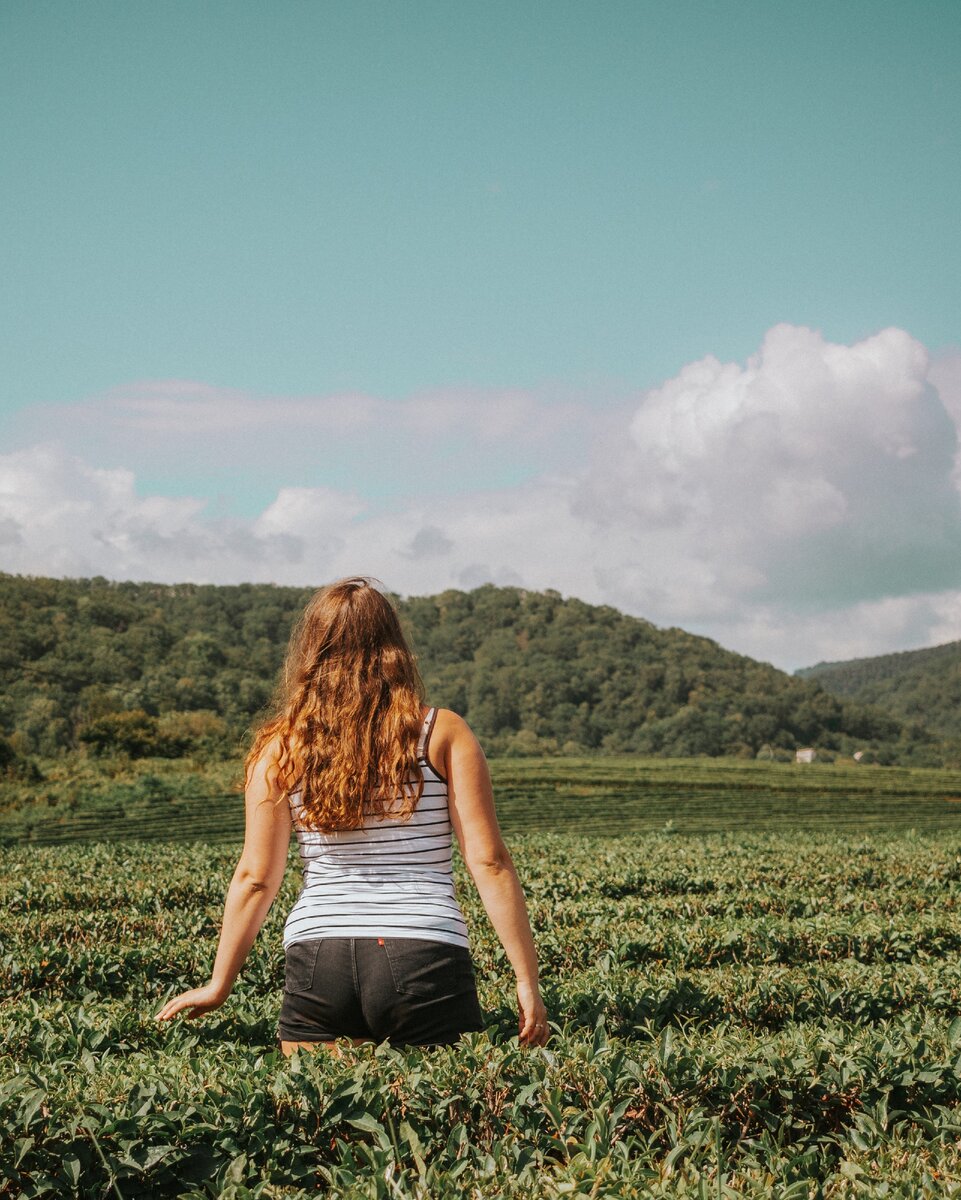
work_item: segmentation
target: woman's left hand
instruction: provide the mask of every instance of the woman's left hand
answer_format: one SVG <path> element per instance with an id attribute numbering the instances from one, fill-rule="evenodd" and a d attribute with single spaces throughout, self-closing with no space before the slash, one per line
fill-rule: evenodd
<path id="1" fill-rule="evenodd" d="M 518 981 L 517 988 L 519 1018 L 518 1023 L 520 1044 L 531 1047 L 544 1046 L 549 1038 L 546 1009 L 537 985 Z"/>
<path id="2" fill-rule="evenodd" d="M 194 1019 L 218 1008 L 223 1004 L 228 996 L 211 983 L 199 988 L 192 989 L 177 996 L 167 1002 L 156 1015 L 155 1019 L 159 1021 L 169 1020 L 184 1010 L 190 1010 L 183 1013 L 187 1019 Z"/>

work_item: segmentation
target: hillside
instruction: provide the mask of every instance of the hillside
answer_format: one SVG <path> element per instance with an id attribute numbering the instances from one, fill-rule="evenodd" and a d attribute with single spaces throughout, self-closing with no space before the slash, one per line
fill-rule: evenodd
<path id="1" fill-rule="evenodd" d="M 838 753 L 871 746 L 882 761 L 939 761 L 929 738 L 887 714 L 829 694 L 815 681 L 802 680 L 721 648 L 712 641 L 552 593 L 486 586 L 400 601 L 401 613 L 418 652 L 431 700 L 466 715 L 491 754 L 502 755 L 599 752 L 668 755 L 753 755 L 765 744 L 788 753 L 807 743 Z M 30 755 L 49 757 L 69 752 L 171 757 L 201 751 L 209 755 L 232 755 L 268 701 L 292 623 L 310 591 L 265 585 L 213 586 L 58 580 L 0 575 L 0 751 L 12 762 Z"/>
<path id="2" fill-rule="evenodd" d="M 798 677 L 818 682 L 825 690 L 838 697 L 878 706 L 900 719 L 918 723 L 942 738 L 961 738 L 961 641 L 924 649 L 840 662 L 823 662 L 796 672 Z"/>

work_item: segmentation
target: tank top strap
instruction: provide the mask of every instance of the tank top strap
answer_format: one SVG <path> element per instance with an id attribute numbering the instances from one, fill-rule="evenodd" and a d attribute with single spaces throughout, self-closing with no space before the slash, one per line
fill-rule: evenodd
<path id="1" fill-rule="evenodd" d="M 417 747 L 416 757 L 419 762 L 427 762 L 427 749 L 437 712 L 436 707 L 431 707 L 425 717 L 422 725 Z"/>

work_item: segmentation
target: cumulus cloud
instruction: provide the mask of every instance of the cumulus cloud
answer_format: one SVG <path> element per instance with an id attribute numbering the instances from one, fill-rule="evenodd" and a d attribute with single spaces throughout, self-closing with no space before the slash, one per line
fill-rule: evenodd
<path id="1" fill-rule="evenodd" d="M 961 430 L 961 350 L 949 350 L 933 357 L 928 372 L 928 378 L 957 429 Z M 959 442 L 954 461 L 954 481 L 957 488 L 961 491 L 961 440 Z"/>
<path id="2" fill-rule="evenodd" d="M 409 558 L 417 560 L 435 556 L 444 556 L 449 555 L 455 544 L 437 525 L 424 525 L 413 536 L 407 548 L 403 553 Z"/>
<path id="3" fill-rule="evenodd" d="M 769 331 L 757 353 L 741 365 L 706 357 L 601 421 L 567 405 L 560 422 L 578 453 L 543 433 L 553 413 L 548 399 L 523 393 L 431 395 L 390 404 L 361 397 L 272 402 L 190 384 L 147 387 L 117 399 L 116 421 L 141 437 L 178 440 L 196 453 L 239 437 L 254 456 L 273 456 L 278 429 L 295 430 L 304 445 L 320 430 L 349 466 L 378 439 L 408 470 L 406 492 L 391 499 L 336 482 L 277 487 L 273 500 L 250 520 L 218 518 L 203 499 L 140 495 L 130 467 L 97 466 L 91 446 L 81 453 L 62 427 L 63 444 L 36 444 L 0 457 L 0 561 L 8 571 L 162 580 L 261 581 L 310 585 L 344 574 L 373 573 L 399 593 L 418 594 L 488 582 L 560 591 L 715 637 L 723 644 L 786 666 L 903 648 L 961 637 L 961 507 L 957 427 L 961 417 L 961 356 L 949 351 L 931 360 L 922 344 L 893 328 L 850 346 L 832 344 L 810 329 L 781 325 Z M 428 458 L 456 446 L 451 471 L 470 460 L 475 470 L 459 488 L 418 468 Z M 499 483 L 493 467 L 508 445 L 538 468 L 518 483 Z"/>
<path id="4" fill-rule="evenodd" d="M 640 532 L 643 543 L 664 547 L 665 538 L 676 547 L 678 584 L 695 589 L 694 608 L 709 591 L 711 609 L 775 603 L 796 610 L 822 610 L 892 595 L 932 592 L 961 585 L 961 502 L 952 475 L 957 447 L 956 424 L 929 378 L 925 348 L 902 331 L 891 328 L 853 346 L 833 345 L 812 330 L 782 325 L 770 330 L 759 352 L 743 366 L 707 358 L 684 368 L 677 376 L 644 397 L 631 422 L 628 437 L 594 470 L 580 497 L 580 509 L 607 526 L 622 521 Z M 623 562 L 612 566 L 608 582 L 624 596 L 639 594 L 638 569 Z M 674 571 L 663 563 L 650 587 L 663 590 Z"/>
<path id="5" fill-rule="evenodd" d="M 296 560 L 297 543 L 285 531 L 252 528 L 244 523 L 207 518 L 204 502 L 191 498 L 141 497 L 137 493 L 132 471 L 96 468 L 56 445 L 40 445 L 0 456 L 0 527 L 6 531 L 1 563 L 6 571 L 67 576 L 104 575 L 111 578 L 200 581 L 235 579 L 269 579 L 275 567 Z"/>

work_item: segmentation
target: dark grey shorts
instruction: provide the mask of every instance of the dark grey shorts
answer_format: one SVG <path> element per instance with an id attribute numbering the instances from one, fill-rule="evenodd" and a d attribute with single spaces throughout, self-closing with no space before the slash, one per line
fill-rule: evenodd
<path id="1" fill-rule="evenodd" d="M 427 939 L 373 937 L 369 938 L 324 938 L 292 943 L 285 951 L 285 984 L 279 1024 L 280 1040 L 299 1042 L 331 1041 L 343 1037 L 402 1045 L 437 1045 L 454 1043 L 462 1033 L 484 1028 L 468 949 Z"/>

